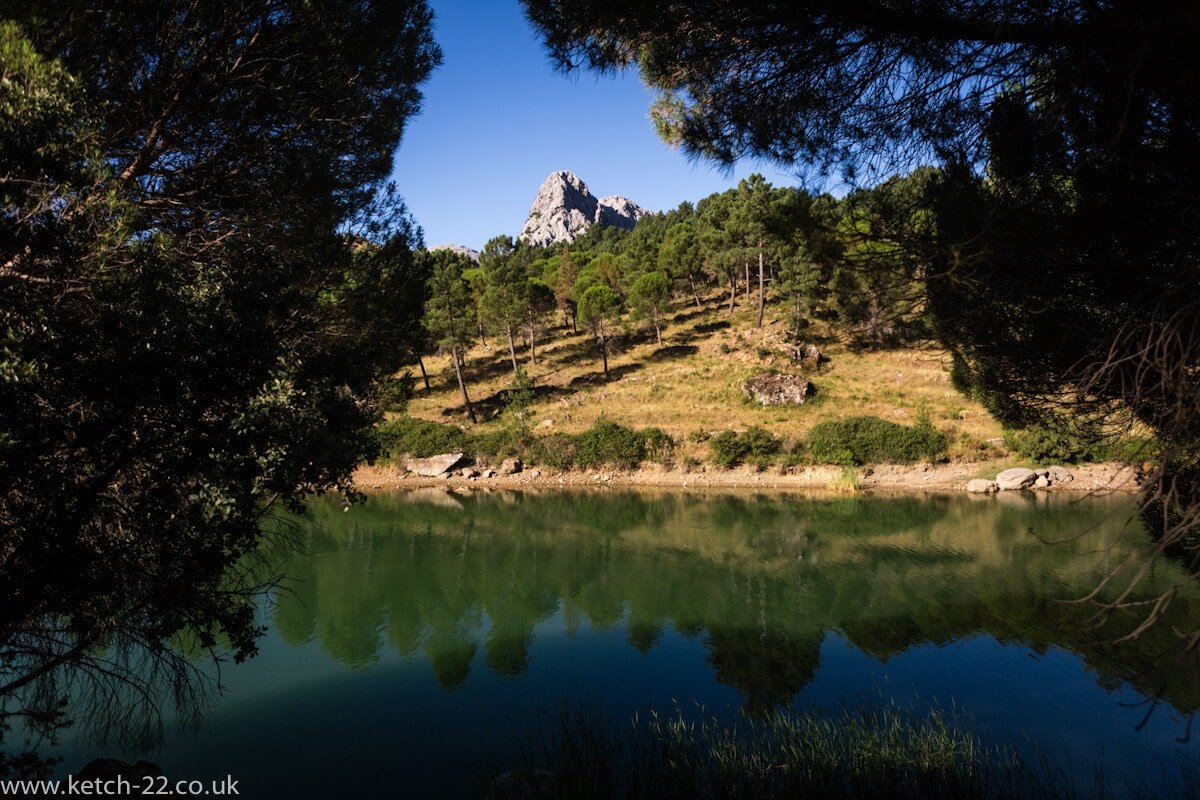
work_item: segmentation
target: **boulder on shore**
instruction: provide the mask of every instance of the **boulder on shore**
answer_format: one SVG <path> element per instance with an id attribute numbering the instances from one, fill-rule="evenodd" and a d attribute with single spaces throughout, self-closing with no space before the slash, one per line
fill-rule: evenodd
<path id="1" fill-rule="evenodd" d="M 460 452 L 436 455 L 420 459 L 409 459 L 405 465 L 408 472 L 411 472 L 423 477 L 438 477 L 447 473 L 459 464 L 463 459 L 465 453 Z"/>
<path id="2" fill-rule="evenodd" d="M 498 474 L 503 475 L 511 475 L 520 473 L 523 469 L 523 465 L 520 459 L 514 458 L 504 459 L 498 469 Z"/>
<path id="3" fill-rule="evenodd" d="M 970 493 L 992 493 L 999 490 L 998 484 L 994 481 L 986 479 L 972 479 L 967 484 L 966 490 Z"/>
<path id="4" fill-rule="evenodd" d="M 1024 489 L 1034 485 L 1040 474 L 1031 469 L 1018 467 L 1002 471 L 996 478 L 998 489 L 1004 491 Z"/>
<path id="5" fill-rule="evenodd" d="M 765 372 L 751 377 L 742 386 L 743 394 L 762 406 L 786 404 L 793 405 L 803 404 L 813 390 L 813 386 L 806 378 L 796 375 L 774 372 Z"/>
<path id="6" fill-rule="evenodd" d="M 1059 483 L 1067 483 L 1074 480 L 1074 476 L 1072 472 L 1065 468 L 1060 466 L 1052 466 L 1047 469 L 1046 476 L 1052 484 Z"/>

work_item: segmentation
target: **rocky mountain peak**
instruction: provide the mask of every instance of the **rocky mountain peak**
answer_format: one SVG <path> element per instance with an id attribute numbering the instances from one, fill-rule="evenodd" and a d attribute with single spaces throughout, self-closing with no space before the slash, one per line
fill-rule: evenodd
<path id="1" fill-rule="evenodd" d="M 563 170 L 551 173 L 540 187 L 520 236 L 524 241 L 541 246 L 555 243 L 572 241 L 594 224 L 598 224 L 629 229 L 648 212 L 627 198 L 619 196 L 611 196 L 598 200 L 592 195 L 583 181 L 571 172 Z"/>

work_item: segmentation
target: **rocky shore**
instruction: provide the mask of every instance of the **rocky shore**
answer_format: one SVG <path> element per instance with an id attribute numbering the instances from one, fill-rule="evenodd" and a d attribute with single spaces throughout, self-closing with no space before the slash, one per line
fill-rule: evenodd
<path id="1" fill-rule="evenodd" d="M 973 481 L 997 482 L 978 477 L 989 465 L 978 463 L 907 465 L 881 465 L 850 470 L 834 466 L 814 466 L 795 469 L 785 474 L 738 469 L 728 470 L 698 468 L 689 472 L 650 465 L 637 470 L 604 469 L 562 472 L 538 466 L 527 467 L 513 460 L 489 469 L 458 465 L 447 453 L 433 468 L 424 465 L 432 459 L 415 460 L 404 466 L 360 466 L 353 478 L 361 491 L 383 491 L 434 486 L 468 489 L 566 488 L 571 487 L 651 487 L 693 489 L 742 489 L 822 492 L 939 493 L 967 492 Z M 1086 465 L 1025 470 L 1035 476 L 1015 492 L 1088 494 L 1137 491 L 1136 470 L 1120 464 L 1091 464 Z M 1058 478 L 1045 486 L 1037 486 L 1037 478 L 1053 469 Z M 977 483 L 970 488 L 985 496 L 999 487 L 980 490 Z M 433 475 L 417 473 L 431 472 L 443 463 L 450 464 Z"/>

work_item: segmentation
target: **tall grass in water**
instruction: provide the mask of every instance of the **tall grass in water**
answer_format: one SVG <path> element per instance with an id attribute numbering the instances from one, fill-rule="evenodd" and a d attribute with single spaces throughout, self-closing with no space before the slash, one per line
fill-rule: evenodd
<path id="1" fill-rule="evenodd" d="M 918 717 L 893 708 L 851 711 L 835 716 L 781 710 L 767 717 L 725 722 L 706 712 L 691 720 L 679 712 L 667 717 L 654 712 L 633 720 L 632 729 L 623 734 L 595 714 L 567 708 L 557 719 L 547 742 L 524 750 L 522 767 L 492 780 L 485 796 L 501 800 L 536 798 L 655 798 L 940 798 L 1059 798 L 1075 796 L 1070 782 L 1046 764 L 1027 764 L 1012 750 L 989 747 L 937 711 Z"/>

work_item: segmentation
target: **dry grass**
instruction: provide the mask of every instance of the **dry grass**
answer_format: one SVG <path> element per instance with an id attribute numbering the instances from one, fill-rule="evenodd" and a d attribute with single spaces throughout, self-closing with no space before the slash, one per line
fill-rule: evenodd
<path id="1" fill-rule="evenodd" d="M 822 420 L 864 414 L 912 425 L 923 413 L 952 440 L 951 457 L 969 462 L 1001 455 L 984 443 L 1001 438 L 1001 427 L 981 405 L 957 392 L 949 382 L 949 355 L 935 347 L 856 353 L 826 334 L 812 337 L 830 361 L 808 376 L 818 389 L 813 401 L 797 407 L 760 407 L 745 400 L 739 387 L 748 376 L 767 369 L 797 372 L 800 367 L 787 356 L 785 321 L 769 313 L 765 327 L 753 328 L 753 309 L 747 301 L 731 315 L 714 294 L 700 312 L 692 305 L 679 307 L 663 328 L 664 347 L 660 348 L 651 333 L 632 331 L 625 348 L 608 359 L 612 378 L 606 382 L 591 337 L 552 329 L 538 349 L 537 364 L 529 365 L 527 348 L 517 356 L 540 390 L 532 409 L 534 427 L 550 421 L 541 431 L 579 432 L 589 427 L 601 416 L 634 428 L 658 426 L 682 445 L 680 456 L 706 457 L 708 446 L 697 441 L 715 432 L 759 425 L 792 441 Z M 484 419 L 498 410 L 498 393 L 510 385 L 511 365 L 506 345 L 498 337 L 470 351 L 467 358 L 470 395 L 485 408 Z M 419 390 L 408 409 L 416 417 L 467 424 L 448 358 L 428 359 L 432 391 Z"/>

